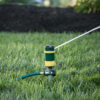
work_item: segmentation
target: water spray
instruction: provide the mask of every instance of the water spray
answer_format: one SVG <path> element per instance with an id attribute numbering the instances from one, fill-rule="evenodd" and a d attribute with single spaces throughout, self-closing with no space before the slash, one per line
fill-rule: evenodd
<path id="1" fill-rule="evenodd" d="M 55 76 L 56 75 L 56 71 L 54 70 L 53 69 L 54 66 L 56 65 L 55 60 L 55 49 L 59 48 L 77 39 L 84 36 L 85 35 L 86 35 L 96 30 L 100 29 L 100 26 L 96 27 L 78 36 L 68 41 L 61 44 L 54 48 L 54 46 L 50 45 L 46 46 L 45 49 L 44 54 L 45 52 L 45 64 L 46 70 L 42 72 L 36 72 L 27 74 L 13 80 L 17 80 L 24 79 L 31 76 L 42 75 L 48 76 L 48 79 L 51 81 L 54 75 Z"/>

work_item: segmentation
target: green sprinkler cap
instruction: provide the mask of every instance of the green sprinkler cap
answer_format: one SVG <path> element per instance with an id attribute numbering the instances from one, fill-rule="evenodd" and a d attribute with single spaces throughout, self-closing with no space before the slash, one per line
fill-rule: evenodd
<path id="1" fill-rule="evenodd" d="M 50 45 L 49 45 L 45 47 L 45 51 L 54 51 L 54 46 Z"/>

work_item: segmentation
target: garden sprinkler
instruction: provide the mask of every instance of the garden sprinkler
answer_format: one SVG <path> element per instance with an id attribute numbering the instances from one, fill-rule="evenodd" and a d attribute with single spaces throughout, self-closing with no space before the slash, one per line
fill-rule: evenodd
<path id="1" fill-rule="evenodd" d="M 45 67 L 48 67 L 46 68 L 48 69 L 43 72 L 36 72 L 27 74 L 22 76 L 15 79 L 13 80 L 17 80 L 24 79 L 31 76 L 42 75 L 48 76 L 49 81 L 51 81 L 53 76 L 57 75 L 56 74 L 56 71 L 52 70 L 52 68 L 56 65 L 55 62 L 55 58 L 54 53 L 55 55 L 54 46 L 49 45 L 45 47 L 45 52 L 44 50 L 45 56 Z"/>
<path id="2" fill-rule="evenodd" d="M 45 65 L 47 68 L 46 72 L 45 70 L 45 75 L 48 75 L 48 79 L 51 80 L 52 80 L 52 77 L 56 75 L 56 72 L 53 70 L 51 69 L 56 65 L 55 60 L 55 58 L 54 53 L 55 55 L 54 46 L 49 45 L 45 47 L 45 52 L 44 50 L 45 56 Z"/>
<path id="3" fill-rule="evenodd" d="M 100 29 L 100 26 L 98 26 L 94 28 L 76 37 L 72 39 L 61 44 L 54 48 L 54 46 L 50 45 L 46 46 L 45 49 L 44 54 L 45 52 L 45 67 L 48 67 L 46 68 L 48 69 L 43 72 L 37 72 L 24 75 L 19 78 L 14 79 L 16 80 L 23 79 L 31 76 L 38 75 L 44 75 L 49 77 L 47 78 L 51 81 L 53 76 L 57 75 L 56 74 L 56 71 L 52 70 L 52 68 L 56 65 L 55 62 L 55 58 L 54 53 L 55 55 L 55 49 L 57 49 L 75 40 L 88 34 L 96 30 Z"/>

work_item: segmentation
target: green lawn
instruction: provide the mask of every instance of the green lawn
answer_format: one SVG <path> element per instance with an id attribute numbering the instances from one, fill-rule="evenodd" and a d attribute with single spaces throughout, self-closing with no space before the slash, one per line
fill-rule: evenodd
<path id="1" fill-rule="evenodd" d="M 22 75 L 33 72 L 43 71 L 45 70 L 44 61 L 44 49 L 46 45 L 50 44 L 56 46 L 80 34 L 64 34 L 66 33 L 60 34 L 56 34 L 42 33 L 40 34 L 36 33 L 32 34 L 28 33 L 22 34 L 17 34 L 1 32 L 0 35 L 0 100 L 100 100 L 100 33 L 94 33 L 90 35 L 87 35 L 77 40 L 76 40 L 69 44 L 56 50 L 56 65 L 54 68 L 55 71 L 56 69 L 57 75 L 54 77 L 52 82 L 49 82 L 47 77 L 45 76 L 38 76 L 27 78 L 23 80 L 18 81 L 14 81 L 13 79 Z"/>

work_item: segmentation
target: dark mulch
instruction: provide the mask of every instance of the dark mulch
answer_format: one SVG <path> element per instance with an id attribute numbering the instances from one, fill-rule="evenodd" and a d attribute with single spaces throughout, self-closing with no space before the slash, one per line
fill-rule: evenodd
<path id="1" fill-rule="evenodd" d="M 82 14 L 74 12 L 73 8 L 48 8 L 42 7 L 28 6 L 8 5 L 0 5 L 0 31 L 9 31 L 22 32 L 26 32 L 30 31 L 32 32 L 37 31 L 41 32 L 45 31 L 50 32 L 63 32 L 67 31 L 82 32 L 86 31 L 99 25 L 100 25 L 100 13 L 96 14 Z"/>

